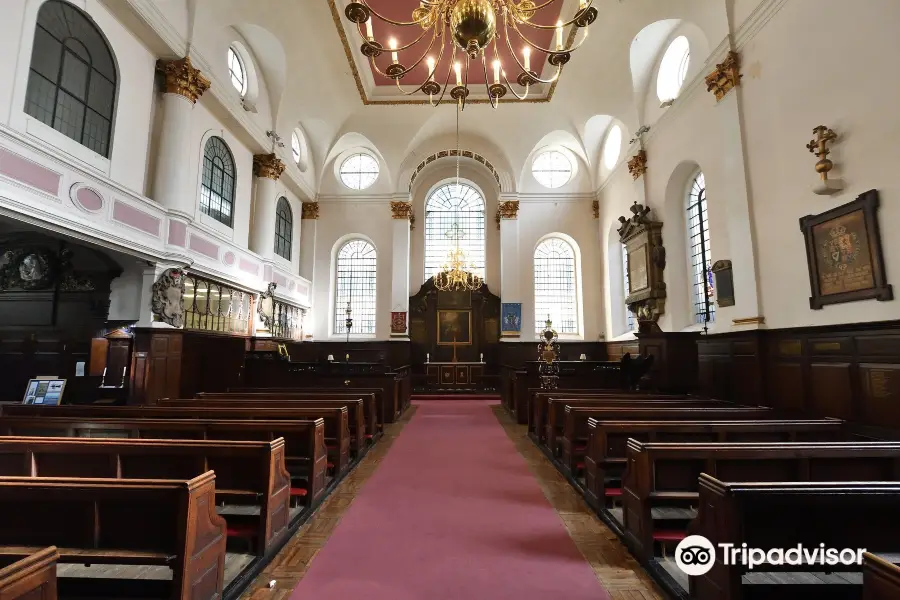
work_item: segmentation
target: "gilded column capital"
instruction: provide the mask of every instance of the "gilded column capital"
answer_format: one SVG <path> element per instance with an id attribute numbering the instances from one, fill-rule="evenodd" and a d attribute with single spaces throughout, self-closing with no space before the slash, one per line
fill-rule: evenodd
<path id="1" fill-rule="evenodd" d="M 498 213 L 501 219 L 517 219 L 517 215 L 519 210 L 519 200 L 511 200 L 509 201 L 504 201 L 499 203 L 498 209 Z"/>
<path id="2" fill-rule="evenodd" d="M 285 164 L 273 153 L 269 154 L 254 155 L 253 160 L 253 171 L 255 176 L 259 177 L 272 179 L 277 181 L 282 174 L 285 168 Z"/>
<path id="3" fill-rule="evenodd" d="M 301 220 L 317 220 L 319 217 L 319 202 L 303 202 L 301 210 Z"/>
<path id="4" fill-rule="evenodd" d="M 724 62 L 716 65 L 715 70 L 706 77 L 707 90 L 713 92 L 718 102 L 721 101 L 726 94 L 736 86 L 740 85 L 740 81 L 742 77 L 740 73 L 740 55 L 733 51 L 729 51 Z"/>
<path id="5" fill-rule="evenodd" d="M 410 219 L 412 212 L 412 205 L 410 202 L 400 201 L 391 201 L 390 206 L 393 219 Z"/>
<path id="6" fill-rule="evenodd" d="M 636 180 L 646 173 L 647 169 L 647 154 L 645 150 L 641 150 L 628 161 L 628 169 L 634 180 Z"/>
<path id="7" fill-rule="evenodd" d="M 182 95 L 194 103 L 211 87 L 211 82 L 203 76 L 201 72 L 193 66 L 190 57 L 186 57 L 176 60 L 165 60 L 161 59 L 157 61 L 157 70 L 165 75 L 165 93 Z"/>

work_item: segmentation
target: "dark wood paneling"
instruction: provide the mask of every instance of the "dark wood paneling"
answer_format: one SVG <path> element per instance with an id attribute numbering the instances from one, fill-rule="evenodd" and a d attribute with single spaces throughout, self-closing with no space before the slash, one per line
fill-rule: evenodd
<path id="1" fill-rule="evenodd" d="M 801 412 L 811 416 L 844 418 L 868 426 L 884 428 L 900 428 L 900 321 L 775 330 L 762 330 L 703 336 L 698 342 L 699 362 L 697 392 L 733 401 L 772 406 L 781 410 Z"/>

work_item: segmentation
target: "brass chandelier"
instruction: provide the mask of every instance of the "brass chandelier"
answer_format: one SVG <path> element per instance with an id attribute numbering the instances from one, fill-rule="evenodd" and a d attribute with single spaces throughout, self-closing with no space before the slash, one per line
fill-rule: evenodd
<path id="1" fill-rule="evenodd" d="M 526 99 L 531 85 L 538 83 L 552 83 L 557 80 L 563 67 L 587 38 L 588 26 L 596 20 L 598 12 L 592 5 L 593 0 L 579 0 L 579 9 L 570 21 L 558 21 L 556 25 L 541 25 L 531 22 L 536 13 L 562 0 L 544 0 L 540 5 L 531 0 L 422 0 L 407 22 L 395 21 L 385 17 L 371 8 L 368 0 L 360 0 L 347 5 L 345 16 L 357 26 L 363 39 L 361 50 L 370 60 L 375 71 L 385 77 L 393 80 L 404 95 L 411 95 L 421 92 L 427 94 L 433 107 L 440 105 L 449 88 L 450 97 L 463 109 L 469 93 L 468 82 L 471 65 L 483 72 L 487 94 L 492 107 L 496 108 L 500 99 L 509 91 L 520 100 Z M 391 52 L 392 62 L 383 72 L 374 60 L 386 50 L 385 44 L 375 40 L 373 17 L 393 26 L 422 28 L 422 33 L 411 43 L 398 47 L 396 40 L 390 39 L 386 48 Z M 521 94 L 516 91 L 508 79 L 501 63 L 498 48 L 501 21 L 503 40 L 520 71 L 515 81 L 525 91 Z M 427 80 L 413 91 L 403 91 L 399 82 L 425 60 L 428 70 Z M 534 30 L 556 30 L 555 48 L 545 48 L 531 41 L 522 31 L 527 28 Z M 550 79 L 542 79 L 537 71 L 532 69 L 531 51 L 542 53 L 557 71 Z M 399 61 L 399 53 L 418 46 L 420 42 L 428 46 L 409 67 Z M 449 45 L 453 49 L 443 86 L 436 81 L 435 73 Z M 563 30 L 571 26 L 585 31 L 579 43 L 566 47 L 563 41 Z M 513 48 L 511 30 L 524 44 L 521 61 Z M 492 45 L 493 83 L 489 83 L 487 60 L 488 49 Z M 456 60 L 458 49 L 465 57 L 465 66 Z M 436 60 L 430 53 L 439 43 L 439 53 Z M 451 75 L 455 72 L 455 86 L 450 86 Z"/>
<path id="2" fill-rule="evenodd" d="M 475 265 L 466 262 L 464 251 L 458 247 L 449 252 L 449 261 L 441 265 L 440 270 L 434 277 L 434 286 L 441 291 L 474 291 L 480 289 L 483 284 L 483 279 L 474 273 Z"/>

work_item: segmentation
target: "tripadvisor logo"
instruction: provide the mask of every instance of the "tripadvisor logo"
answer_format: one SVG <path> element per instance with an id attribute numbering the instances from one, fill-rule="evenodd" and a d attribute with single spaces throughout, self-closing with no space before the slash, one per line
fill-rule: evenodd
<path id="1" fill-rule="evenodd" d="M 866 549 L 858 548 L 846 548 L 842 549 L 828 548 L 823 544 L 808 548 L 801 545 L 785 549 L 774 548 L 767 550 L 756 548 L 749 548 L 745 543 L 739 546 L 729 543 L 718 544 L 722 564 L 726 566 L 742 565 L 751 570 L 759 566 L 779 566 L 788 565 L 795 566 L 809 565 L 831 566 L 842 565 L 849 566 L 861 566 Z M 716 548 L 706 537 L 694 535 L 685 538 L 678 544 L 675 554 L 676 566 L 689 576 L 699 576 L 709 573 L 716 561 Z"/>
<path id="2" fill-rule="evenodd" d="M 686 574 L 690 576 L 700 576 L 710 572 L 715 562 L 716 551 L 712 543 L 706 537 L 694 535 L 684 538 L 678 545 L 675 552 L 676 565 Z"/>

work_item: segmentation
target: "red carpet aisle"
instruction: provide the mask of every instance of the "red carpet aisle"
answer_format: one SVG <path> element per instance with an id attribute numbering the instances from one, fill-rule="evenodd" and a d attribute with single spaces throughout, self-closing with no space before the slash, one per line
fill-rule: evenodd
<path id="1" fill-rule="evenodd" d="M 292 600 L 348 600 L 355 597 L 376 600 L 609 600 L 593 572 L 578 550 L 486 402 L 424 401 L 376 472 L 366 484 L 291 596 Z"/>

